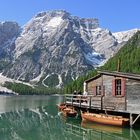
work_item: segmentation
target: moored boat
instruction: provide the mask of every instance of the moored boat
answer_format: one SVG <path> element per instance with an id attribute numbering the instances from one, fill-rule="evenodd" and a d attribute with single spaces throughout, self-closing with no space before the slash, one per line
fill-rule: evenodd
<path id="1" fill-rule="evenodd" d="M 61 111 L 66 108 L 66 104 L 65 103 L 61 103 L 57 105 L 59 111 Z"/>
<path id="2" fill-rule="evenodd" d="M 62 113 L 65 117 L 69 116 L 67 117 L 75 117 L 77 115 L 77 111 L 73 108 L 66 107 L 66 109 L 65 107 L 62 111 Z"/>
<path id="3" fill-rule="evenodd" d="M 109 125 L 122 126 L 123 126 L 127 124 L 128 124 L 129 120 L 128 118 L 125 118 L 121 116 L 108 115 L 104 114 L 99 114 L 93 113 L 83 112 L 85 113 L 81 112 L 81 115 L 83 122 L 84 120 L 98 123 Z"/>

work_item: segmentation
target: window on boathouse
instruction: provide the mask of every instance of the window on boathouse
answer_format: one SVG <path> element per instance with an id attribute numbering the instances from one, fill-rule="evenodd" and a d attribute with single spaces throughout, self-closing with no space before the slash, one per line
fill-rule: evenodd
<path id="1" fill-rule="evenodd" d="M 102 94 L 102 90 L 101 86 L 96 86 L 96 95 L 101 95 Z"/>
<path id="2" fill-rule="evenodd" d="M 115 82 L 115 95 L 121 95 L 121 79 L 116 79 Z"/>
<path id="3" fill-rule="evenodd" d="M 125 94 L 125 85 L 126 81 L 123 77 L 122 79 L 114 79 L 112 82 L 112 95 L 115 96 L 124 96 Z"/>
<path id="4" fill-rule="evenodd" d="M 103 96 L 104 94 L 105 86 L 101 85 L 96 85 L 93 89 L 93 95 L 96 96 Z"/>

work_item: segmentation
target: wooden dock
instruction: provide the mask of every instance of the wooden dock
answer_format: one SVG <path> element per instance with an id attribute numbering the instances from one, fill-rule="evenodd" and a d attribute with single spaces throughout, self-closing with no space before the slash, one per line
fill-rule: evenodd
<path id="1" fill-rule="evenodd" d="M 87 96 L 81 95 L 66 95 L 65 98 L 65 102 L 67 105 L 71 105 L 75 107 L 83 108 L 88 109 L 92 109 L 105 110 L 112 111 L 114 110 L 115 112 L 115 110 L 116 106 L 115 108 L 114 104 L 105 105 L 104 102 L 104 98 L 103 96 L 99 97 L 98 98 L 91 95 L 85 95 Z M 124 112 L 126 112 L 126 107 L 124 107 Z"/>
<path id="2" fill-rule="evenodd" d="M 65 103 L 68 105 L 73 105 L 71 106 L 78 107 L 88 109 L 102 109 L 102 99 L 96 100 L 94 100 L 93 96 L 89 95 L 85 96 L 81 95 L 66 95 L 65 98 L 66 96 L 65 101 Z M 96 103 L 98 100 L 98 104 Z"/>
<path id="3" fill-rule="evenodd" d="M 120 113 L 123 117 L 123 115 L 127 116 L 130 120 L 130 127 L 132 127 L 137 121 L 140 117 L 140 114 L 134 114 L 128 111 L 126 106 L 124 106 L 123 110 L 117 110 L 115 106 L 113 105 L 115 104 L 109 104 L 107 107 L 106 104 L 104 102 L 104 97 L 102 96 L 100 96 L 100 98 L 95 97 L 91 95 L 66 95 L 65 97 L 65 101 L 66 105 L 69 105 L 74 107 L 80 110 L 90 110 L 92 112 L 97 111 L 103 113 L 109 113 L 107 112 L 117 115 L 117 114 L 120 115 Z"/>

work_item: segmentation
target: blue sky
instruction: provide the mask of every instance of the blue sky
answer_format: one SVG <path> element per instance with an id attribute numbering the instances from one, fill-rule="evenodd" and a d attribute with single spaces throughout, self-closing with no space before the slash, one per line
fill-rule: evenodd
<path id="1" fill-rule="evenodd" d="M 0 0 L 0 21 L 16 21 L 22 26 L 36 14 L 41 11 L 46 11 L 56 9 L 54 10 L 60 9 L 66 10 L 69 12 L 73 15 L 81 17 L 90 18 L 98 18 L 100 23 L 100 27 L 105 28 L 107 28 L 113 32 L 126 30 L 134 28 L 140 28 L 140 10 L 139 12 L 140 6 L 140 0 Z"/>

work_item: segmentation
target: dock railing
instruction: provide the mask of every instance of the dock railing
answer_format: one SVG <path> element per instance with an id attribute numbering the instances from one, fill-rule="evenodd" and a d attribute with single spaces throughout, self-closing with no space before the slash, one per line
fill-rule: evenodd
<path id="1" fill-rule="evenodd" d="M 77 107 L 83 108 L 96 109 L 102 109 L 102 105 L 103 105 L 102 101 L 102 97 L 98 98 L 96 98 L 92 95 L 65 95 L 65 102 L 67 105 L 71 105 Z"/>

